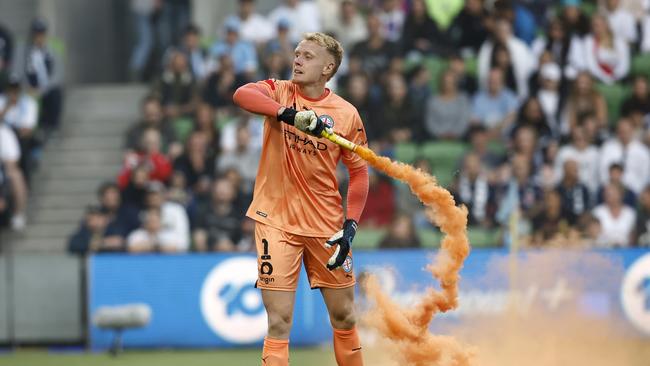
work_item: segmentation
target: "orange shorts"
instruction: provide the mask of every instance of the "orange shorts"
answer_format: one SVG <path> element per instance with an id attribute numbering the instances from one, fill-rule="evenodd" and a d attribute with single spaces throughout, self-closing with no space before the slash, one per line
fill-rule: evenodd
<path id="1" fill-rule="evenodd" d="M 258 279 L 255 287 L 263 289 L 287 291 L 295 291 L 297 287 L 302 261 L 304 264 L 311 288 L 347 288 L 355 285 L 355 279 L 352 267 L 352 254 L 351 251 L 344 265 L 332 271 L 328 270 L 326 266 L 327 262 L 334 252 L 335 247 L 328 249 L 324 245 L 328 238 L 307 237 L 288 233 L 264 224 L 257 222 L 255 228 L 255 237 L 258 267 Z"/>

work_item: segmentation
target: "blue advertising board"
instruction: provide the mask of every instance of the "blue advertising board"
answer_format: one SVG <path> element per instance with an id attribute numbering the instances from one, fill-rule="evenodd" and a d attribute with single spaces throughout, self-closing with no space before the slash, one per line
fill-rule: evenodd
<path id="1" fill-rule="evenodd" d="M 226 347 L 261 344 L 266 331 L 266 316 L 259 291 L 254 288 L 257 272 L 255 256 L 246 254 L 189 254 L 185 255 L 97 255 L 90 258 L 88 269 L 88 312 L 92 315 L 99 307 L 135 303 L 146 303 L 152 310 L 150 325 L 124 333 L 125 347 Z M 552 312 L 569 304 L 583 314 L 624 323 L 637 335 L 650 337 L 650 254 L 647 250 L 631 249 L 610 251 L 563 251 L 525 252 L 514 255 L 502 250 L 474 250 L 465 262 L 460 283 L 460 306 L 457 310 L 436 318 L 433 327 L 441 327 L 473 316 L 495 316 L 504 312 L 514 301 L 518 310 L 524 312 L 530 309 Z M 354 265 L 356 274 L 367 273 L 376 275 L 382 287 L 399 303 L 406 306 L 413 305 L 425 289 L 436 285 L 426 267 L 436 255 L 436 251 L 420 250 L 355 252 Z M 327 312 L 319 292 L 311 290 L 303 269 L 297 291 L 291 342 L 295 345 L 312 345 L 330 341 L 331 333 Z M 102 349 L 110 346 L 112 333 L 89 324 L 90 343 L 93 348 Z M 362 292 L 358 294 L 360 306 L 366 306 Z"/>

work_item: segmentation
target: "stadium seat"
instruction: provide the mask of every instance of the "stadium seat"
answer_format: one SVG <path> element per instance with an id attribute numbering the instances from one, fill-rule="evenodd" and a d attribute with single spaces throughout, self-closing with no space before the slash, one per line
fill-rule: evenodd
<path id="1" fill-rule="evenodd" d="M 423 145 L 420 151 L 420 155 L 430 163 L 433 175 L 435 175 L 438 181 L 441 186 L 448 187 L 452 182 L 457 170 L 458 162 L 466 151 L 467 147 L 465 143 L 453 141 L 441 141 L 437 142 L 430 142 Z"/>
<path id="2" fill-rule="evenodd" d="M 188 118 L 178 118 L 173 121 L 173 126 L 177 139 L 183 143 L 185 142 L 187 138 L 193 130 L 194 126 L 192 119 Z"/>
<path id="3" fill-rule="evenodd" d="M 470 243 L 472 247 L 479 248 L 494 247 L 498 247 L 502 246 L 501 232 L 497 229 L 488 229 L 477 227 L 468 227 L 468 238 Z"/>
<path id="4" fill-rule="evenodd" d="M 386 233 L 386 229 L 381 229 L 365 228 L 361 227 L 356 233 L 353 244 L 354 249 L 376 249 L 382 239 Z"/>
<path id="5" fill-rule="evenodd" d="M 637 55 L 632 58 L 631 69 L 631 73 L 634 75 L 644 75 L 647 77 L 650 73 L 650 54 L 646 54 L 642 55 Z"/>
<path id="6" fill-rule="evenodd" d="M 597 90 L 603 95 L 606 100 L 608 111 L 609 126 L 615 126 L 620 115 L 620 110 L 623 102 L 631 93 L 631 88 L 630 86 L 618 83 L 610 85 L 599 83 L 596 86 Z"/>
<path id="7" fill-rule="evenodd" d="M 439 248 L 441 244 L 442 234 L 436 227 L 431 229 L 419 229 L 417 234 L 420 239 L 421 245 L 424 248 Z"/>
<path id="8" fill-rule="evenodd" d="M 418 148 L 417 144 L 413 143 L 398 143 L 394 149 L 395 159 L 401 162 L 411 164 L 417 159 L 418 155 Z"/>

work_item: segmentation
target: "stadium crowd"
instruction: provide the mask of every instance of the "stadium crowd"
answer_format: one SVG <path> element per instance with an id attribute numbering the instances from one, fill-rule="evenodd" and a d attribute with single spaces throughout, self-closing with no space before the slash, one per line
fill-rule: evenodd
<path id="1" fill-rule="evenodd" d="M 544 246 L 628 247 L 650 245 L 650 92 L 648 85 L 650 46 L 650 0 L 555 1 L 477 0 L 286 0 L 266 15 L 256 12 L 256 0 L 238 0 L 238 12 L 227 17 L 218 31 L 203 32 L 189 21 L 190 2 L 133 0 L 131 4 L 139 33 L 129 65 L 132 79 L 151 83 L 151 91 L 141 104 L 141 120 L 135 121 L 125 138 L 123 167 L 114 180 L 99 187 L 97 204 L 90 206 L 77 232 L 70 237 L 70 251 L 182 252 L 187 251 L 249 251 L 253 246 L 253 221 L 243 216 L 251 197 L 262 141 L 263 119 L 234 107 L 231 97 L 238 85 L 267 78 L 290 79 L 294 48 L 304 32 L 321 31 L 335 35 L 347 52 L 339 72 L 328 86 L 356 106 L 365 124 L 370 146 L 376 152 L 414 165 L 435 175 L 468 210 L 472 244 Z M 428 244 L 423 234 L 436 232 L 421 206 L 404 185 L 371 170 L 369 198 L 360 223 L 363 229 L 386 233 L 375 241 L 380 248 L 415 247 Z M 344 190 L 346 178 L 341 168 L 340 185 Z"/>
<path id="2" fill-rule="evenodd" d="M 53 50 L 48 40 L 47 25 L 42 19 L 35 19 L 31 24 L 25 50 L 24 64 L 17 65 L 15 55 L 16 43 L 13 35 L 7 28 L 0 24 L 0 230 L 7 226 L 16 231 L 24 230 L 27 224 L 26 211 L 31 175 L 37 167 L 41 150 L 50 135 L 58 128 L 62 107 L 63 93 L 61 84 L 63 67 L 59 53 Z"/>

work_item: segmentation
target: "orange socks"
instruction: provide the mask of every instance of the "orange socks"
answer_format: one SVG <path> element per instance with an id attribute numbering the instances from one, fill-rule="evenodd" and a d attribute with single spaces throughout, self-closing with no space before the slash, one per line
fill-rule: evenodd
<path id="1" fill-rule="evenodd" d="M 334 333 L 334 348 L 336 360 L 339 366 L 363 366 L 363 362 L 360 343 L 356 327 L 349 330 L 343 330 L 333 329 Z"/>
<path id="2" fill-rule="evenodd" d="M 264 344 L 262 356 L 262 366 L 289 366 L 289 341 L 287 340 L 274 339 L 266 337 L 264 339 Z"/>

